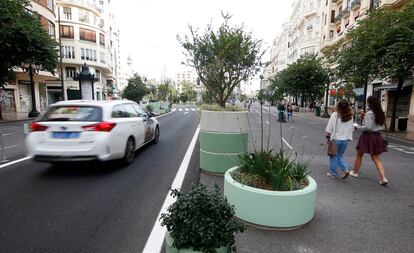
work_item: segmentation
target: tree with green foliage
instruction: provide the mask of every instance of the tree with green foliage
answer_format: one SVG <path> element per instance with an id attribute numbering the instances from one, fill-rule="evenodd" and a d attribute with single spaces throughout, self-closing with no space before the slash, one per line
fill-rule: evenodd
<path id="1" fill-rule="evenodd" d="M 351 67 L 351 71 L 345 71 L 345 76 L 358 77 L 362 77 L 366 76 L 369 80 L 376 79 L 383 79 L 388 78 L 392 81 L 398 82 L 396 96 L 392 106 L 392 115 L 390 131 L 395 131 L 395 121 L 398 102 L 403 86 L 404 80 L 412 77 L 414 64 L 414 1 L 409 0 L 404 8 L 398 10 L 387 7 L 375 10 L 365 19 L 360 21 L 358 27 L 349 33 L 350 45 L 339 54 L 338 63 L 341 65 L 339 69 L 344 69 Z"/>
<path id="2" fill-rule="evenodd" d="M 48 35 L 47 31 L 42 26 L 38 14 L 29 10 L 30 1 L 26 0 L 2 0 L 0 3 L 0 53 L 1 58 L 0 63 L 0 86 L 4 87 L 8 81 L 16 79 L 13 67 L 19 66 L 23 63 L 30 63 L 36 65 L 42 65 L 43 69 L 54 73 L 57 64 L 58 54 L 58 45 L 56 41 Z"/>
<path id="3" fill-rule="evenodd" d="M 189 26 L 191 36 L 187 37 L 183 40 L 178 36 L 181 46 L 185 49 L 184 53 L 186 57 L 186 64 L 194 68 L 200 80 L 211 92 L 214 99 L 223 107 L 237 85 L 257 73 L 262 65 L 261 58 L 264 54 L 261 50 L 262 41 L 254 39 L 251 33 L 245 32 L 243 25 L 239 26 L 230 26 L 231 15 L 222 13 L 224 20 L 218 30 L 214 30 L 211 24 L 207 25 L 205 32 L 201 34 L 191 26 Z"/>
<path id="4" fill-rule="evenodd" d="M 189 99 L 188 100 L 188 95 L 184 92 L 182 92 L 179 97 L 179 98 L 182 103 L 186 103 Z"/>
<path id="5" fill-rule="evenodd" d="M 162 101 L 166 101 L 170 92 L 170 88 L 168 84 L 164 83 L 165 84 L 159 84 L 157 88 L 159 96 L 159 97 Z"/>
<path id="6" fill-rule="evenodd" d="M 122 94 L 122 97 L 136 102 L 139 103 L 145 95 L 149 93 L 149 90 L 144 82 L 143 78 L 139 75 L 135 73 L 129 80 L 128 78 L 128 84 L 124 90 Z"/>
<path id="7" fill-rule="evenodd" d="M 196 98 L 196 92 L 194 90 L 194 85 L 191 83 L 187 82 L 183 82 L 182 85 L 182 92 L 186 94 L 187 98 L 187 100 L 194 101 Z"/>
<path id="8" fill-rule="evenodd" d="M 297 61 L 291 64 L 285 69 L 278 73 L 272 80 L 271 86 L 274 92 L 278 97 L 285 93 L 296 97 L 300 96 L 303 107 L 306 99 L 312 99 L 310 100 L 318 99 L 323 96 L 324 89 L 327 76 L 327 72 L 322 65 L 321 61 L 314 55 L 305 55 L 300 57 Z"/>

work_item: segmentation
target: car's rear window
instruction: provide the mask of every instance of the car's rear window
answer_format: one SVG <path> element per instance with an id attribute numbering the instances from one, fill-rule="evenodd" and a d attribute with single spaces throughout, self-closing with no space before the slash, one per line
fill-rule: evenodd
<path id="1" fill-rule="evenodd" d="M 98 107 L 90 106 L 56 106 L 48 108 L 48 110 L 41 119 L 41 121 L 90 121 L 97 122 L 102 121 L 102 109 Z"/>

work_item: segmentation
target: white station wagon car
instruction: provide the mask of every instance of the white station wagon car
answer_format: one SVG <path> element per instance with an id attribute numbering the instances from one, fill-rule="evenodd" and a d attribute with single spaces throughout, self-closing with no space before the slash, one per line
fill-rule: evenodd
<path id="1" fill-rule="evenodd" d="M 46 162 L 83 161 L 90 161 L 94 160 L 105 161 L 121 158 L 124 163 L 129 164 L 133 162 L 136 150 L 147 143 L 158 143 L 160 131 L 158 121 L 134 102 L 126 100 L 106 101 L 93 101 L 73 100 L 59 102 L 50 106 L 37 120 L 30 125 L 30 131 L 26 139 L 27 146 L 29 155 L 33 156 L 35 160 Z"/>

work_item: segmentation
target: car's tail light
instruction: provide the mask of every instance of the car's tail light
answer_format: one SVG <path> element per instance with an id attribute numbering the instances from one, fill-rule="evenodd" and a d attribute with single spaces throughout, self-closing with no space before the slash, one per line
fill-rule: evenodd
<path id="1" fill-rule="evenodd" d="M 100 122 L 100 123 L 89 125 L 83 126 L 82 128 L 86 131 L 91 131 L 106 132 L 110 132 L 116 125 L 116 123 L 110 122 Z"/>
<path id="2" fill-rule="evenodd" d="M 30 132 L 46 131 L 48 128 L 48 126 L 45 126 L 35 122 L 32 122 L 30 125 Z"/>

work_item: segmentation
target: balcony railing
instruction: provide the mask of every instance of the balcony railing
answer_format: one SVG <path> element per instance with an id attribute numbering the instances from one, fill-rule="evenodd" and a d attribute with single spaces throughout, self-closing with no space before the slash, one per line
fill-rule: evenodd
<path id="1" fill-rule="evenodd" d="M 361 3 L 361 0 L 354 0 L 351 4 L 351 8 L 352 10 L 357 8 L 360 7 Z"/>
<path id="2" fill-rule="evenodd" d="M 350 14 L 350 9 L 348 8 L 342 11 L 342 17 L 345 18 L 343 17 L 348 17 Z"/>
<path id="3" fill-rule="evenodd" d="M 335 23 L 337 23 L 341 22 L 343 16 L 343 12 L 341 10 L 335 18 Z"/>
<path id="4" fill-rule="evenodd" d="M 89 0 L 65 0 L 65 1 L 74 3 L 84 6 L 94 9 L 99 12 L 102 13 L 102 9 L 100 5 Z"/>

